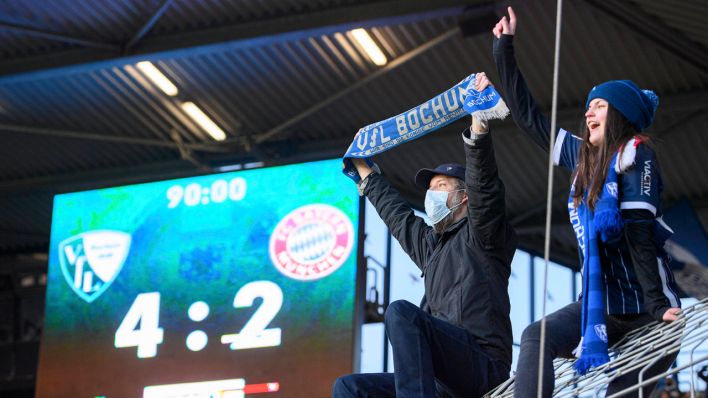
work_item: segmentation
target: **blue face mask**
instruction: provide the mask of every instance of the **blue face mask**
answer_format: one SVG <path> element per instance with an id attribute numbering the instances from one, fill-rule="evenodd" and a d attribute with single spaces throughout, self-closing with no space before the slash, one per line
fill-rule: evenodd
<path id="1" fill-rule="evenodd" d="M 447 205 L 449 191 L 441 191 L 427 190 L 424 204 L 426 213 L 433 225 L 437 224 L 453 211 L 459 204 L 450 209 Z M 451 192 L 456 192 L 463 191 L 463 189 L 459 189 Z"/>

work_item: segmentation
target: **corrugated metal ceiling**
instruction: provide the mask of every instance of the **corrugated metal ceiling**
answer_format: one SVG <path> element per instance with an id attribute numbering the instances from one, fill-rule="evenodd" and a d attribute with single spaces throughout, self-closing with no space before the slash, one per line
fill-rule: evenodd
<path id="1" fill-rule="evenodd" d="M 86 8 L 75 2 L 5 2 L 0 6 L 0 71 L 24 65 L 29 73 L 0 75 L 0 203 L 6 217 L 0 218 L 0 251 L 27 250 L 26 240 L 13 241 L 12 231 L 21 231 L 25 236 L 47 236 L 49 225 L 47 205 L 52 192 L 126 182 L 201 172 L 196 166 L 250 160 L 278 163 L 342 154 L 357 128 L 404 111 L 446 89 L 472 72 L 483 70 L 495 77 L 488 27 L 482 26 L 478 35 L 464 37 L 457 32 L 459 9 L 436 8 L 468 4 L 478 19 L 506 4 L 476 1 L 446 1 L 437 6 L 425 1 L 406 2 L 418 14 L 406 15 L 392 1 L 242 1 L 103 1 Z M 662 139 L 657 148 L 664 167 L 667 202 L 690 197 L 708 225 L 708 175 L 686 176 L 706 168 L 704 128 L 708 101 L 706 68 L 700 68 L 700 58 L 681 58 L 664 42 L 654 42 L 646 32 L 627 27 L 593 0 L 565 2 L 559 95 L 560 125 L 574 130 L 581 118 L 585 95 L 594 84 L 607 79 L 630 78 L 657 91 L 663 100 L 653 131 Z M 524 233 L 524 246 L 537 250 L 545 196 L 546 156 L 507 121 L 493 125 L 500 171 L 507 185 L 509 213 Z M 550 109 L 555 6 L 552 0 L 515 3 L 520 22 L 516 43 L 519 62 L 542 108 Z M 378 160 L 405 196 L 419 205 L 423 196 L 409 185 L 415 169 L 463 157 L 458 133 L 467 122 L 458 122 L 429 138 L 379 156 Z M 708 21 L 701 2 L 688 2 L 666 10 L 662 2 L 623 3 L 647 18 L 657 18 L 679 36 L 670 40 L 693 39 L 692 45 L 706 45 L 705 35 L 695 27 Z M 127 51 L 123 57 L 97 45 L 143 47 L 169 37 L 205 36 L 204 31 L 215 32 L 210 43 L 184 51 L 174 42 L 173 50 L 141 56 Z M 367 59 L 347 32 L 363 15 L 375 19 L 379 11 L 386 19 L 362 22 L 390 60 L 407 60 L 379 68 Z M 216 144 L 178 108 L 181 101 L 194 101 L 226 132 L 228 140 Z M 180 88 L 178 96 L 169 98 L 134 67 L 142 58 L 149 59 Z M 555 258 L 571 262 L 575 258 L 574 239 L 560 217 Z M 250 36 L 220 44 L 220 32 L 234 32 L 244 25 L 262 24 L 264 35 L 255 40 Z M 63 68 L 36 72 L 24 57 L 44 55 L 61 61 Z M 555 179 L 559 191 L 555 211 L 562 218 L 568 175 L 560 172 Z M 65 55 L 78 48 L 95 63 L 68 64 Z M 303 27 L 301 19 L 319 23 L 289 35 L 287 29 Z M 191 164 L 180 157 L 180 150 L 192 157 Z M 91 43 L 71 42 L 72 38 L 90 39 Z M 22 195 L 37 196 L 22 205 Z M 31 250 L 41 250 L 46 241 L 38 242 Z M 342 9 L 352 14 L 343 22 Z M 284 17 L 290 24 L 278 30 Z M 685 28 L 678 21 L 689 15 Z"/>

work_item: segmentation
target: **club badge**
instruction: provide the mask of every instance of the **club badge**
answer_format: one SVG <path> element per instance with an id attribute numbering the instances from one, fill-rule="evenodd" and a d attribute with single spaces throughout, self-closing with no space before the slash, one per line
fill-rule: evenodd
<path id="1" fill-rule="evenodd" d="M 608 342 L 607 332 L 605 324 L 596 324 L 595 326 L 594 324 L 594 329 L 595 333 L 599 339 L 606 343 Z"/>
<path id="2" fill-rule="evenodd" d="M 350 220 L 343 212 L 332 206 L 324 204 L 314 204 L 300 207 L 292 211 L 283 218 L 275 228 L 270 238 L 269 251 L 272 263 L 282 274 L 291 278 L 304 281 L 320 279 L 332 273 L 344 263 L 351 253 L 354 239 L 354 230 Z"/>
<path id="3" fill-rule="evenodd" d="M 90 303 L 100 296 L 113 282 L 122 268 L 129 252 L 131 241 L 131 236 L 125 232 L 106 230 L 97 230 L 83 233 L 66 239 L 59 244 L 59 253 L 60 267 L 67 283 L 78 296 L 87 302 Z"/>

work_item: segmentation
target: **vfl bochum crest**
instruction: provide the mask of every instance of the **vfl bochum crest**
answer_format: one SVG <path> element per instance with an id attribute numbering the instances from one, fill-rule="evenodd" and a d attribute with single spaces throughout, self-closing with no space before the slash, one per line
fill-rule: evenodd
<path id="1" fill-rule="evenodd" d="M 131 235 L 120 231 L 102 230 L 96 230 L 83 233 L 66 239 L 59 244 L 59 253 L 60 267 L 67 283 L 78 296 L 87 302 L 90 303 L 100 296 L 113 282 L 122 268 L 127 257 L 131 242 Z"/>

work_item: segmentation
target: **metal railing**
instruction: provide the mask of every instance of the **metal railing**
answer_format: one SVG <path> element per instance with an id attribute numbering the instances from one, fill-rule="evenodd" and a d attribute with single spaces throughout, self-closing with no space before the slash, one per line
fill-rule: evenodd
<path id="1" fill-rule="evenodd" d="M 553 397 L 598 397 L 605 391 L 609 383 L 621 376 L 639 370 L 639 376 L 636 384 L 607 398 L 614 398 L 639 389 L 639 397 L 642 398 L 642 387 L 683 370 L 689 370 L 691 379 L 691 397 L 695 398 L 695 366 L 708 363 L 708 355 L 695 356 L 696 349 L 708 339 L 708 297 L 682 310 L 678 320 L 671 323 L 654 322 L 629 333 L 610 348 L 610 362 L 593 369 L 585 375 L 579 376 L 573 368 L 574 359 L 554 359 L 555 385 Z M 678 353 L 682 348 L 691 350 L 689 362 L 646 379 L 644 372 L 666 355 Z M 512 397 L 514 392 L 514 376 L 485 395 L 485 397 L 492 398 Z"/>

